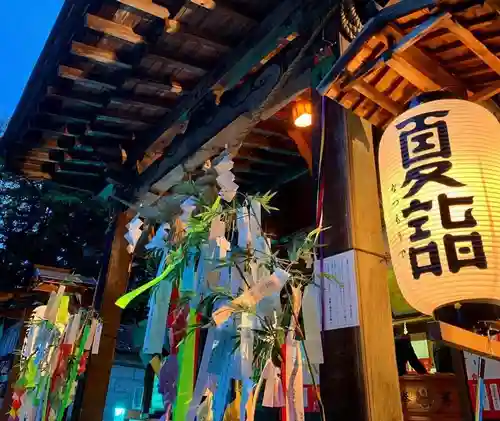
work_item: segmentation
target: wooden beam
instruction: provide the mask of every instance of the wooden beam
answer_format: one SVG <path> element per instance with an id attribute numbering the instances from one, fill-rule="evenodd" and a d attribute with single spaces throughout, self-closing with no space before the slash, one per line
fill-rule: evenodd
<path id="1" fill-rule="evenodd" d="M 106 104 L 106 98 L 102 95 L 89 94 L 77 92 L 69 92 L 64 90 L 60 90 L 53 86 L 49 86 L 47 90 L 47 96 L 49 97 L 58 99 L 62 101 L 74 102 L 84 104 L 92 107 L 99 108 L 103 108 Z"/>
<path id="2" fill-rule="evenodd" d="M 145 78 L 131 78 L 126 81 L 132 82 L 138 84 L 149 86 L 157 89 L 161 91 L 165 91 L 177 94 L 181 94 L 183 90 L 181 85 L 176 82 L 169 84 L 144 77 Z"/>
<path id="3" fill-rule="evenodd" d="M 473 102 L 485 101 L 500 93 L 500 82 L 497 82 L 492 84 L 480 91 L 472 95 L 470 95 L 468 99 Z"/>
<path id="4" fill-rule="evenodd" d="M 145 134 L 145 138 L 142 144 L 145 149 L 137 151 L 137 156 L 130 156 L 133 161 L 141 159 L 142 152 L 155 142 L 171 127 L 177 122 L 182 120 L 185 115 L 200 103 L 203 98 L 212 94 L 212 89 L 223 81 L 226 89 L 232 89 L 235 85 L 234 81 L 240 81 L 256 63 L 257 59 L 264 57 L 276 48 L 276 41 L 289 35 L 301 23 L 306 23 L 304 19 L 317 22 L 336 2 L 329 0 L 316 3 L 310 13 L 304 14 L 303 4 L 301 0 L 284 0 L 266 17 L 256 29 L 252 31 L 244 42 L 225 57 L 223 66 L 217 66 L 187 95 L 183 98 L 168 117 L 160 125 L 153 128 Z M 176 167 L 178 162 L 161 163 L 162 168 L 147 170 L 142 174 L 140 185 L 152 184 L 168 171 Z M 157 160 L 154 165 L 161 166 Z"/>
<path id="5" fill-rule="evenodd" d="M 164 62 L 164 63 L 173 65 L 179 68 L 196 74 L 203 75 L 208 72 L 208 68 L 203 65 L 194 62 L 190 60 L 174 58 L 162 54 L 167 54 L 169 53 L 164 53 L 158 49 L 154 48 L 149 50 L 145 57 L 154 60 Z"/>
<path id="6" fill-rule="evenodd" d="M 108 122 L 116 124 L 127 125 L 134 125 L 143 128 L 148 127 L 151 125 L 142 121 L 131 119 L 123 117 L 113 116 L 102 114 L 104 115 L 97 115 L 95 119 L 96 122 L 102 122 L 106 123 Z"/>
<path id="7" fill-rule="evenodd" d="M 498 74 L 500 75 L 500 59 L 494 54 L 478 39 L 470 31 L 454 20 L 447 19 L 440 23 L 451 32 L 486 64 Z"/>
<path id="8" fill-rule="evenodd" d="M 312 135 L 310 130 L 302 130 L 291 126 L 288 130 L 289 137 L 294 141 L 296 146 L 304 160 L 305 160 L 310 171 L 312 171 Z"/>
<path id="9" fill-rule="evenodd" d="M 71 53 L 77 56 L 83 57 L 90 60 L 101 64 L 114 66 L 115 67 L 126 69 L 131 69 L 132 65 L 125 63 L 121 62 L 117 59 L 116 52 L 111 50 L 107 50 L 75 41 L 72 41 Z"/>
<path id="10" fill-rule="evenodd" d="M 293 147 L 293 140 L 291 139 L 284 140 L 280 139 L 270 139 L 263 136 L 256 135 L 251 133 L 247 137 L 242 144 L 240 148 L 246 148 L 264 150 L 276 154 L 288 156 L 298 156 L 302 155 Z"/>
<path id="11" fill-rule="evenodd" d="M 70 123 L 76 123 L 87 124 L 93 121 L 89 118 L 84 116 L 79 116 L 76 112 L 75 114 L 71 114 L 65 113 L 65 114 L 45 112 L 43 112 L 40 114 L 51 117 L 52 120 L 56 121 L 60 121 Z"/>
<path id="12" fill-rule="evenodd" d="M 165 20 L 169 18 L 170 14 L 168 9 L 155 3 L 151 0 L 117 0 L 118 2 L 131 7 L 142 12 L 152 15 Z"/>
<path id="13" fill-rule="evenodd" d="M 372 101 L 376 104 L 385 109 L 395 116 L 401 115 L 404 111 L 403 107 L 396 102 L 392 100 L 387 96 L 376 89 L 362 79 L 359 79 L 352 83 L 352 88 Z"/>
<path id="14" fill-rule="evenodd" d="M 226 43 L 206 36 L 200 31 L 192 27 L 189 27 L 183 24 L 182 23 L 178 32 L 176 32 L 174 36 L 188 40 L 197 42 L 205 46 L 214 48 L 216 50 L 222 52 L 226 52 L 230 50 L 235 46 L 233 45 L 229 45 Z"/>
<path id="15" fill-rule="evenodd" d="M 134 95 L 126 95 L 124 94 L 120 96 L 116 95 L 111 96 L 109 103 L 114 103 L 136 105 L 141 107 L 162 109 L 166 111 L 169 111 L 172 104 L 172 101 L 165 98 Z"/>
<path id="16" fill-rule="evenodd" d="M 90 14 L 86 14 L 86 26 L 91 29 L 105 34 L 128 42 L 134 44 L 139 44 L 144 42 L 143 37 L 135 33 L 132 28 L 104 18 Z"/>
<path id="17" fill-rule="evenodd" d="M 500 360 L 500 342 L 492 340 L 485 336 L 479 335 L 475 333 L 443 322 L 436 322 L 429 325 L 429 339 L 434 340 L 440 340 L 452 347 L 456 348 L 489 358 Z"/>
<path id="18" fill-rule="evenodd" d="M 387 62 L 387 65 L 415 86 L 425 92 L 439 90 L 443 88 L 447 88 L 456 93 L 459 97 L 463 97 L 467 93 L 467 88 L 463 83 L 448 72 L 434 60 L 417 47 L 414 44 L 403 51 L 394 53 Z M 384 33 L 393 38 L 399 43 L 404 37 L 402 31 L 394 26 L 389 25 L 385 28 Z"/>
<path id="19" fill-rule="evenodd" d="M 216 6 L 216 2 L 213 0 L 190 0 L 190 2 L 199 6 L 203 7 L 207 9 L 214 9 Z"/>
<path id="20" fill-rule="evenodd" d="M 76 83 L 95 88 L 109 90 L 116 90 L 117 86 L 86 77 L 84 70 L 63 65 L 59 65 L 58 72 L 59 77 L 76 82 Z"/>
<path id="21" fill-rule="evenodd" d="M 28 178 L 34 180 L 51 180 L 52 176 L 49 174 L 45 172 L 41 171 L 27 169 L 21 168 L 21 172 Z"/>
<path id="22" fill-rule="evenodd" d="M 288 167 L 289 163 L 282 160 L 274 160 L 263 158 L 252 153 L 247 153 L 241 150 L 239 154 L 234 158 L 236 161 L 239 160 L 251 162 L 258 164 L 268 165 L 274 167 Z"/>

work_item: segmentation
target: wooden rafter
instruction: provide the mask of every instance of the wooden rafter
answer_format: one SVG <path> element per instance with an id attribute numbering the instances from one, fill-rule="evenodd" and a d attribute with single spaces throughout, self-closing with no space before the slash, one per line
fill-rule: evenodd
<path id="1" fill-rule="evenodd" d="M 358 92 L 366 97 L 372 101 L 376 104 L 385 109 L 391 113 L 395 116 L 399 115 L 404 111 L 403 107 L 373 87 L 362 79 L 357 79 L 353 84 L 353 88 Z"/>
<path id="2" fill-rule="evenodd" d="M 423 91 L 434 91 L 446 87 L 463 97 L 467 90 L 463 83 L 452 75 L 415 45 L 411 45 L 402 52 L 395 52 L 387 62 L 388 66 L 408 80 L 418 88 Z M 389 25 L 384 32 L 399 42 L 403 39 L 404 35 L 398 28 Z"/>
<path id="3" fill-rule="evenodd" d="M 472 95 L 468 98 L 470 101 L 475 102 L 485 101 L 500 93 L 500 81 L 499 81 L 487 86 L 487 87 L 482 90 Z"/>
<path id="4" fill-rule="evenodd" d="M 81 69 L 62 65 L 59 65 L 58 74 L 61 78 L 73 81 L 80 84 L 91 87 L 112 91 L 116 90 L 119 86 L 88 77 L 85 71 Z M 132 76 L 126 79 L 125 82 L 135 82 L 133 83 L 148 85 L 156 87 L 160 90 L 164 90 L 170 92 L 178 94 L 182 92 L 182 87 L 179 83 L 175 82 L 167 84 L 167 83 L 161 80 L 157 80 L 149 76 L 134 76 L 132 73 Z"/>
<path id="5" fill-rule="evenodd" d="M 190 0 L 192 3 L 205 8 L 208 9 L 214 9 L 216 6 L 216 2 L 213 0 Z"/>
<path id="6" fill-rule="evenodd" d="M 293 127 L 288 128 L 288 133 L 290 137 L 295 143 L 301 155 L 305 160 L 310 171 L 312 171 L 312 142 L 311 135 L 310 131 L 301 130 Z"/>
<path id="7" fill-rule="evenodd" d="M 91 29 L 105 34 L 128 42 L 134 44 L 139 44 L 144 42 L 143 37 L 135 33 L 132 28 L 98 16 L 90 14 L 86 14 L 86 26 Z"/>
<path id="8" fill-rule="evenodd" d="M 120 68 L 129 69 L 133 67 L 130 64 L 124 63 L 117 59 L 116 52 L 111 50 L 107 50 L 75 41 L 72 42 L 71 53 L 73 54 L 96 62 L 101 64 L 114 66 Z"/>
<path id="9" fill-rule="evenodd" d="M 155 3 L 151 0 L 118 0 L 118 2 L 131 7 L 135 9 L 157 17 L 163 19 L 168 19 L 170 15 L 169 10 L 165 7 L 162 6 Z"/>
<path id="10" fill-rule="evenodd" d="M 241 152 L 235 157 L 235 160 L 241 160 L 251 162 L 258 164 L 268 165 L 275 167 L 286 167 L 289 163 L 282 160 L 274 160 L 260 157 L 257 154 L 249 153 L 248 154 L 243 151 L 239 151 Z"/>
<path id="11" fill-rule="evenodd" d="M 66 113 L 68 112 L 60 113 L 42 112 L 41 115 L 45 116 L 49 116 L 52 120 L 65 122 L 72 123 L 76 123 L 87 124 L 91 122 L 92 120 L 84 115 L 83 116 L 77 113 Z"/>
<path id="12" fill-rule="evenodd" d="M 292 148 L 293 143 L 292 139 L 284 140 L 278 139 L 281 140 L 277 142 L 255 134 L 250 134 L 243 143 L 241 147 L 246 148 L 264 150 L 271 153 L 288 156 L 300 156 L 300 154 Z"/>
<path id="13" fill-rule="evenodd" d="M 166 111 L 170 110 L 170 107 L 173 101 L 168 99 L 159 97 L 148 96 L 130 95 L 124 93 L 121 95 L 117 95 L 111 96 L 109 102 L 112 103 L 124 104 L 135 105 L 142 107 L 148 108 L 162 109 Z"/>
<path id="14" fill-rule="evenodd" d="M 488 66 L 500 75 L 500 59 L 487 48 L 480 40 L 475 37 L 473 33 L 456 21 L 451 19 L 446 19 L 441 24 L 447 28 L 451 32 L 465 45 L 472 51 Z"/>
<path id="15" fill-rule="evenodd" d="M 173 83 L 169 84 L 148 78 L 131 78 L 127 80 L 137 84 L 146 85 L 155 88 L 159 90 L 173 93 L 178 94 L 182 93 L 182 86 L 177 83 Z"/>
<path id="16" fill-rule="evenodd" d="M 103 108 L 105 105 L 105 101 L 102 95 L 85 94 L 77 92 L 70 92 L 61 91 L 56 88 L 50 85 L 47 90 L 47 96 L 50 98 L 60 99 L 58 100 L 64 101 L 83 104 L 92 107 L 99 108 Z"/>
<path id="17" fill-rule="evenodd" d="M 83 85 L 100 89 L 111 90 L 116 90 L 117 86 L 107 83 L 86 77 L 84 71 L 80 69 L 63 65 L 59 65 L 58 72 L 59 77 L 79 83 Z"/>
<path id="18" fill-rule="evenodd" d="M 185 59 L 179 60 L 181 59 L 166 56 L 160 51 L 157 49 L 150 49 L 150 51 L 146 54 L 145 58 L 149 58 L 155 61 L 160 61 L 165 63 L 174 65 L 179 68 L 185 70 L 201 75 L 204 75 L 209 69 L 197 63 L 192 62 Z"/>
<path id="19" fill-rule="evenodd" d="M 225 43 L 221 41 L 209 38 L 201 32 L 191 27 L 187 27 L 183 24 L 181 24 L 180 28 L 176 35 L 177 36 L 184 39 L 198 42 L 204 46 L 211 47 L 218 51 L 225 52 L 229 51 L 232 46 Z"/>
<path id="20" fill-rule="evenodd" d="M 298 24 L 304 18 L 301 7 L 302 3 L 300 0 L 284 0 L 265 18 L 255 30 L 251 31 L 247 40 L 228 54 L 224 59 L 224 66 L 218 66 L 203 78 L 197 86 L 187 95 L 178 104 L 160 124 L 145 133 L 143 145 L 145 150 L 153 144 L 160 141 L 161 136 L 185 116 L 187 112 L 193 108 L 222 81 L 229 90 L 235 86 L 234 81 L 239 80 L 255 65 L 255 57 L 264 57 L 276 48 L 277 41 L 289 35 Z M 137 183 L 137 188 L 142 189 L 148 184 L 153 184 L 161 178 L 163 174 L 176 167 L 181 156 L 186 148 L 181 148 L 175 156 L 169 156 L 168 160 L 161 159 L 154 161 L 154 164 L 142 173 Z M 323 15 L 332 6 L 332 2 L 324 1 L 321 6 L 314 9 L 314 13 L 307 14 L 307 20 L 317 19 L 318 15 Z M 136 154 L 131 155 L 130 159 L 134 161 L 143 154 L 139 149 Z"/>

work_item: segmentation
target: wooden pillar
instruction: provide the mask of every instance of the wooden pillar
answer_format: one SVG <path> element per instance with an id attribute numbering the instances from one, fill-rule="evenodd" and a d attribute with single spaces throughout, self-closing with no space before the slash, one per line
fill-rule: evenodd
<path id="1" fill-rule="evenodd" d="M 403 419 L 395 354 L 388 286 L 387 265 L 384 259 L 384 247 L 372 131 L 370 126 L 331 100 L 317 96 L 313 98 L 315 121 L 313 136 L 314 163 L 318 162 L 319 147 L 321 140 L 321 104 L 324 100 L 325 138 L 322 171 L 324 186 L 324 204 L 323 225 L 331 228 L 324 233 L 324 256 L 328 257 L 354 249 L 354 266 L 356 276 L 359 322 L 357 326 L 324 331 L 323 338 L 325 363 L 321 367 L 321 389 L 327 420 L 372 421 L 399 421 Z"/>
<path id="2" fill-rule="evenodd" d="M 127 213 L 121 213 L 117 217 L 114 235 L 107 270 L 106 280 L 101 299 L 100 314 L 103 319 L 103 328 L 99 350 L 99 354 L 91 356 L 87 370 L 82 402 L 79 415 L 79 419 L 83 421 L 91 420 L 96 421 L 102 420 L 106 399 L 110 374 L 113 364 L 117 334 L 120 326 L 121 310 L 115 305 L 115 301 L 127 290 L 131 261 L 131 256 L 127 251 L 127 242 L 124 236 L 127 231 L 126 225 L 130 219 Z"/>

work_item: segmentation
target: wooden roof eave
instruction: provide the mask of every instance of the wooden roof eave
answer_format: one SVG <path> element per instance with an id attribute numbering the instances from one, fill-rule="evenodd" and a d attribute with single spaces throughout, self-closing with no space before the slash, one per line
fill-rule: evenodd
<path id="1" fill-rule="evenodd" d="M 217 68 L 207 74 L 193 90 L 189 92 L 164 120 L 160 125 L 145 133 L 141 143 L 145 148 L 138 153 L 142 153 L 156 141 L 171 127 L 197 106 L 207 95 L 211 95 L 215 87 L 221 87 L 225 90 L 231 90 L 246 75 L 260 59 L 270 53 L 276 46 L 279 40 L 285 38 L 298 29 L 297 23 L 302 15 L 301 5 L 303 1 L 297 0 L 286 0 L 281 2 L 273 12 L 269 14 L 257 28 L 253 30 L 249 37 L 239 46 L 231 52 Z M 132 160 L 138 159 L 141 155 L 131 156 Z M 331 3 L 327 0 L 326 4 Z"/>
<path id="2" fill-rule="evenodd" d="M 414 12 L 430 7 L 435 7 L 439 2 L 439 0 L 412 0 L 410 1 L 403 1 L 382 10 L 366 24 L 361 32 L 349 46 L 345 52 L 339 58 L 317 87 L 317 90 L 324 95 L 332 84 L 339 76 L 351 61 L 358 53 L 372 36 L 379 32 L 387 24 L 398 18 L 402 17 Z"/>
<path id="3" fill-rule="evenodd" d="M 336 1 L 310 2 L 311 10 L 305 11 L 299 7 L 300 0 L 289 0 L 280 4 L 277 11 L 268 17 L 257 30 L 253 31 L 249 40 L 240 48 L 232 53 L 222 68 L 217 70 L 203 79 L 199 85 L 192 90 L 185 100 L 168 115 L 163 126 L 154 128 L 153 132 L 149 134 L 150 140 L 154 142 L 179 119 L 195 106 L 201 98 L 205 98 L 210 92 L 210 98 L 214 84 L 221 80 L 238 80 L 250 70 L 254 62 L 249 60 L 249 56 L 260 57 L 294 28 L 313 26 L 312 22 L 317 22 L 324 17 L 329 10 L 336 5 Z M 203 151 L 203 147 L 223 129 L 244 113 L 257 107 L 267 96 L 278 79 L 274 79 L 277 75 L 269 81 L 269 90 L 262 86 L 259 93 L 249 102 L 239 104 L 240 108 L 232 106 L 224 107 L 224 95 L 221 104 L 217 107 L 213 107 L 213 116 L 210 127 L 201 128 L 188 125 L 188 130 L 184 133 L 177 135 L 165 152 L 164 156 L 156 161 L 140 175 L 132 194 L 136 199 L 147 193 L 148 189 L 168 173 L 187 160 L 198 151 Z M 233 91 L 233 99 L 238 97 L 237 90 L 245 94 L 246 90 L 245 86 L 254 83 L 252 77 Z M 307 86 L 296 87 L 292 95 L 311 84 L 308 79 Z M 200 116 L 196 119 L 193 113 L 192 121 L 202 121 L 204 117 Z M 211 111 L 203 109 L 203 115 Z M 267 64 L 267 69 L 272 65 L 272 61 Z M 238 105 L 237 100 L 232 101 Z M 282 26 L 278 26 L 280 21 Z"/>
<path id="4" fill-rule="evenodd" d="M 68 46 L 63 42 L 57 42 L 61 39 L 68 39 L 75 34 L 75 28 L 80 28 L 81 18 L 86 13 L 95 10 L 103 2 L 100 0 L 75 0 L 70 2 L 64 2 L 54 25 L 49 35 L 42 51 L 29 78 L 19 102 L 3 136 L 0 148 L 5 152 L 11 144 L 16 141 L 19 136 L 23 131 L 23 125 L 26 120 L 26 116 L 32 114 L 38 103 L 38 98 L 45 95 L 48 81 L 51 75 L 58 66 L 58 62 L 57 58 L 62 54 L 66 53 Z"/>
<path id="5" fill-rule="evenodd" d="M 498 47 L 498 34 L 500 30 L 500 17 L 497 9 L 488 2 L 476 0 L 456 2 L 449 0 L 436 1 L 435 7 L 415 8 L 424 4 L 428 0 L 402 0 L 397 4 L 387 7 L 367 25 L 355 40 L 350 44 L 319 85 L 318 90 L 376 126 L 383 128 L 396 116 L 405 110 L 410 99 L 421 93 L 444 90 L 452 93 L 457 97 L 480 103 L 490 109 L 495 115 L 500 116 L 500 108 L 490 98 L 500 93 L 500 51 Z M 387 16 L 393 16 L 393 20 L 387 20 Z M 406 14 L 398 12 L 406 10 Z"/>

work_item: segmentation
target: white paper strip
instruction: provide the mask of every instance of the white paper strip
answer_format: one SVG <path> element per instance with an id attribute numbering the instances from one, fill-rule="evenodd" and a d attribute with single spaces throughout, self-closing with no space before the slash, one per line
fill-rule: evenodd
<path id="1" fill-rule="evenodd" d="M 240 344 L 241 366 L 241 372 L 243 377 L 250 379 L 253 374 L 252 362 L 253 364 L 253 353 L 254 337 L 253 333 L 254 323 L 254 317 L 246 312 L 241 314 L 240 337 Z"/>
<path id="2" fill-rule="evenodd" d="M 181 205 L 181 207 L 182 213 L 179 218 L 182 223 L 187 224 L 192 214 L 196 207 L 196 198 L 195 198 L 191 196 L 185 200 Z"/>
<path id="3" fill-rule="evenodd" d="M 250 204 L 249 211 L 249 225 L 251 236 L 251 245 L 255 248 L 257 243 L 257 239 L 262 235 L 261 229 L 262 225 L 261 219 L 261 205 L 258 201 L 252 200 Z"/>
<path id="4" fill-rule="evenodd" d="M 274 366 L 275 365 L 270 360 L 266 366 L 264 375 L 266 381 L 263 398 L 262 405 L 266 407 L 283 407 L 285 403 L 284 398 L 282 384 L 280 376 L 280 369 Z"/>
<path id="5" fill-rule="evenodd" d="M 79 312 L 70 319 L 70 323 L 67 326 L 67 333 L 64 342 L 65 344 L 69 344 L 73 345 L 74 344 L 77 337 L 78 332 L 79 332 L 81 320 L 83 315 L 83 311 L 81 309 Z"/>
<path id="6" fill-rule="evenodd" d="M 93 343 L 92 348 L 92 354 L 98 354 L 99 350 L 101 337 L 102 333 L 102 329 L 103 327 L 102 323 L 99 323 L 96 329 L 96 333 L 95 334 Z"/>
<path id="7" fill-rule="evenodd" d="M 319 289 L 316 285 L 313 284 L 306 286 L 303 297 L 302 309 L 303 321 L 305 337 L 304 346 L 312 364 L 320 364 L 324 363 L 321 335 L 321 327 L 318 313 L 319 305 Z"/>
<path id="8" fill-rule="evenodd" d="M 224 323 L 231 315 L 237 307 L 251 307 L 256 305 L 262 298 L 281 291 L 290 274 L 280 269 L 278 267 L 272 275 L 258 282 L 251 288 L 232 301 L 230 305 L 224 306 L 213 313 L 212 317 L 217 325 Z"/>
<path id="9" fill-rule="evenodd" d="M 87 352 L 88 351 L 91 349 L 94 338 L 98 324 L 98 320 L 94 318 L 92 321 L 89 334 L 86 341 L 84 348 Z"/>
<path id="10" fill-rule="evenodd" d="M 50 298 L 45 310 L 44 318 L 51 323 L 55 323 L 56 322 L 58 310 L 60 305 L 62 296 L 64 295 L 65 289 L 65 285 L 60 285 L 58 289 L 57 293 L 51 292 Z"/>
<path id="11" fill-rule="evenodd" d="M 221 154 L 221 158 L 218 163 L 213 166 L 213 167 L 216 171 L 218 175 L 220 175 L 226 172 L 231 171 L 234 166 L 234 162 L 233 161 L 226 152 L 223 152 L 223 157 Z"/>
<path id="12" fill-rule="evenodd" d="M 212 221 L 209 234 L 209 240 L 215 240 L 220 237 L 224 237 L 225 235 L 225 223 L 222 221 L 220 216 L 216 216 Z"/>
<path id="13" fill-rule="evenodd" d="M 238 246 L 243 249 L 246 249 L 251 243 L 251 239 L 249 217 L 248 210 L 245 206 L 237 210 L 237 219 L 238 241 Z"/>
<path id="14" fill-rule="evenodd" d="M 286 361 L 285 365 L 286 371 L 285 376 L 286 392 L 285 401 L 287 421 L 304 421 L 305 417 L 304 410 L 304 396 L 303 377 L 302 356 L 299 342 L 289 338 L 286 345 Z"/>

